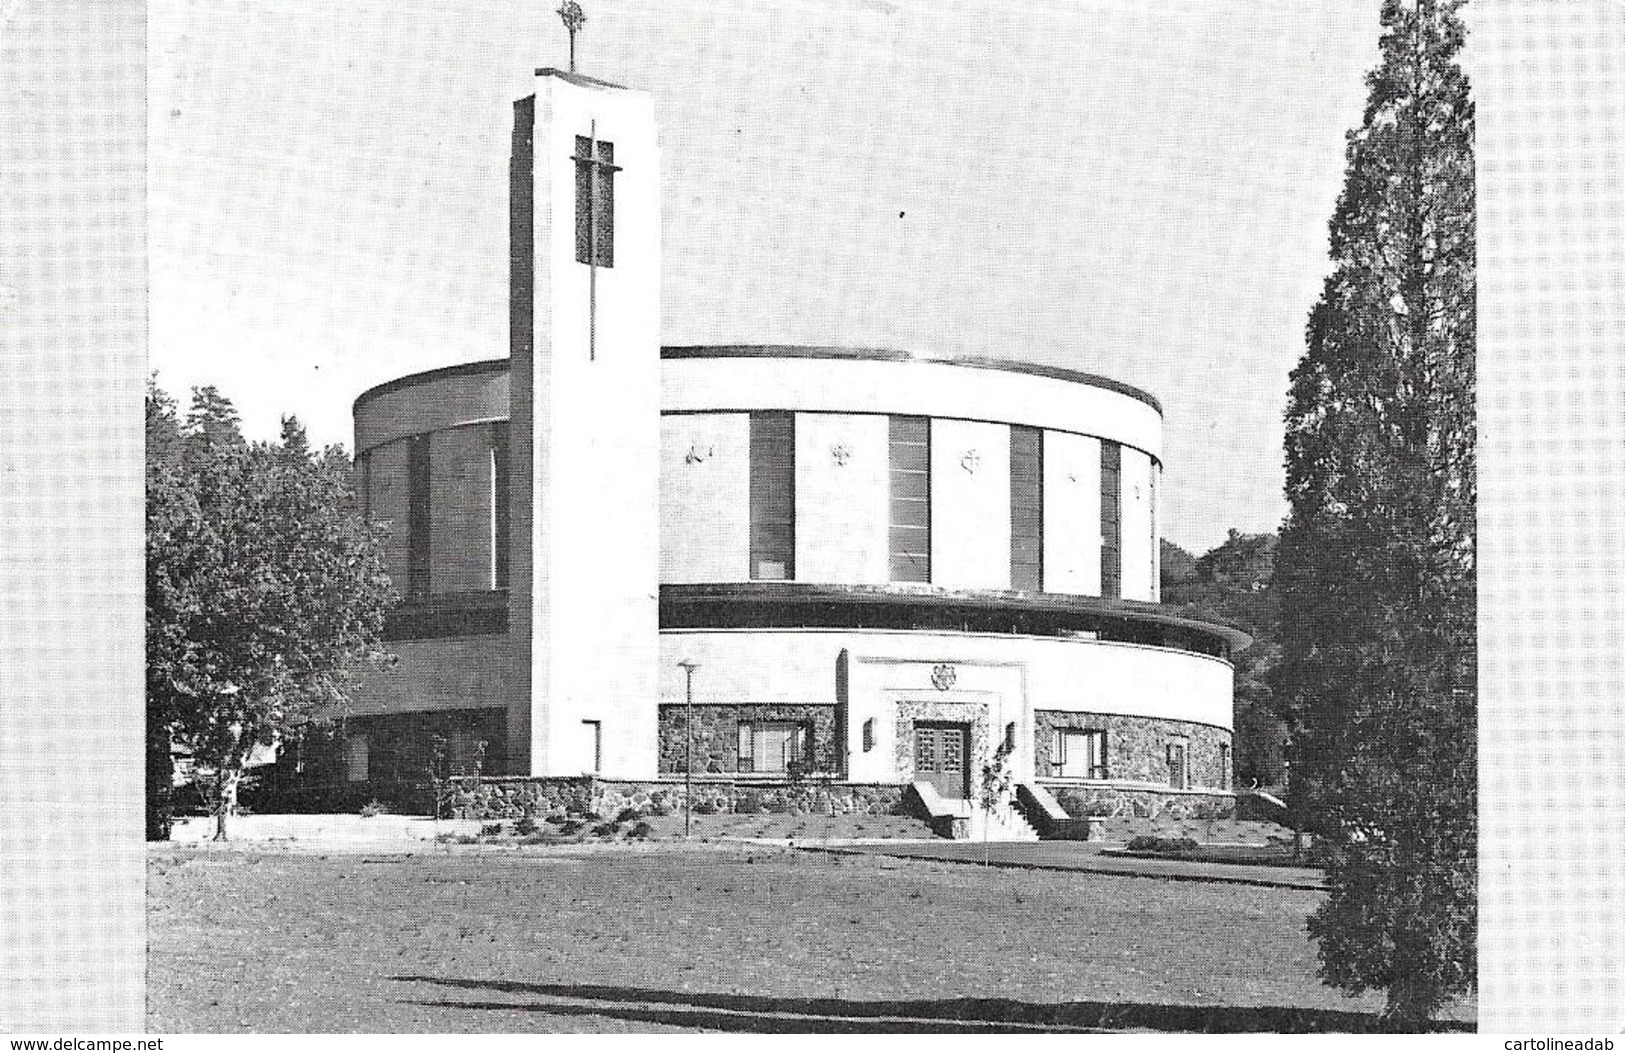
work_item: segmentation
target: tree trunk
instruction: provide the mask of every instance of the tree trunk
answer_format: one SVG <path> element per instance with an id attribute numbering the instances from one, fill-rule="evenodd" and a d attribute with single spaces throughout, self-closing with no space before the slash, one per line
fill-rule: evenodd
<path id="1" fill-rule="evenodd" d="M 1438 993 L 1432 984 L 1420 978 L 1402 975 L 1396 978 L 1388 990 L 1388 999 L 1380 1018 L 1386 1030 L 1404 1033 L 1419 1033 L 1427 1031 L 1430 1019 L 1439 1002 Z"/>
<path id="2" fill-rule="evenodd" d="M 230 840 L 227 833 L 227 815 L 236 811 L 236 798 L 239 774 L 222 769 L 216 773 L 216 830 L 213 840 L 218 841 Z"/>

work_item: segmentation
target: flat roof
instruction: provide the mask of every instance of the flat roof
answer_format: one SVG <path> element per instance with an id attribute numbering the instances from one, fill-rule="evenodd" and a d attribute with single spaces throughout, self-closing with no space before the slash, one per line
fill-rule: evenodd
<path id="1" fill-rule="evenodd" d="M 1101 388 L 1136 399 L 1162 414 L 1161 402 L 1147 391 L 1111 378 L 1067 368 L 991 357 L 923 354 L 900 349 L 885 348 L 771 344 L 714 344 L 662 347 L 661 359 L 757 358 L 815 359 L 925 363 L 1022 373 Z"/>
<path id="2" fill-rule="evenodd" d="M 858 361 L 909 362 L 946 365 L 1021 373 L 1096 387 L 1130 397 L 1151 407 L 1160 415 L 1163 411 L 1159 399 L 1144 390 L 1110 378 L 1066 368 L 1009 360 L 970 356 L 923 355 L 899 349 L 777 344 L 709 344 L 703 345 L 662 346 L 661 360 L 684 360 L 721 358 L 812 359 Z M 504 357 L 459 364 L 406 375 L 365 390 L 353 402 L 352 413 L 371 399 L 416 385 L 459 376 L 503 372 L 510 367 L 510 358 Z"/>

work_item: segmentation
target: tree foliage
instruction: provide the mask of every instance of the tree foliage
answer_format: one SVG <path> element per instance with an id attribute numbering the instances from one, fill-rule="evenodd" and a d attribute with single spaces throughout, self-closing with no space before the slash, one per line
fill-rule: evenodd
<path id="1" fill-rule="evenodd" d="M 1472 101 L 1456 58 L 1464 39 L 1457 0 L 1386 0 L 1379 67 L 1368 76 L 1369 96 L 1362 124 L 1348 138 L 1346 183 L 1330 226 L 1333 270 L 1309 319 L 1306 354 L 1294 372 L 1286 424 L 1288 518 L 1275 564 L 1284 649 L 1274 685 L 1293 729 L 1292 803 L 1333 843 L 1328 900 L 1310 920 L 1326 981 L 1347 990 L 1387 989 L 1387 1016 L 1396 1027 L 1417 1027 L 1452 994 L 1470 988 L 1476 972 L 1475 236 Z"/>
<path id="2" fill-rule="evenodd" d="M 343 701 L 350 674 L 362 664 L 384 660 L 379 642 L 390 590 L 381 555 L 381 539 L 358 512 L 348 459 L 338 447 L 313 452 L 298 421 L 285 417 L 279 442 L 245 442 L 233 406 L 212 388 L 197 389 L 184 419 L 173 399 L 150 383 L 147 396 L 147 689 L 150 739 L 180 743 L 212 778 L 218 837 L 223 838 L 237 783 L 255 746 L 271 745 L 296 725 Z"/>
<path id="3" fill-rule="evenodd" d="M 1278 606 L 1272 586 L 1277 538 L 1275 534 L 1243 534 L 1231 528 L 1225 541 L 1198 558 L 1166 540 L 1162 542 L 1161 602 L 1181 608 L 1191 617 L 1233 625 L 1253 636 L 1253 643 L 1232 656 L 1236 677 L 1235 700 L 1235 774 L 1241 784 L 1279 785 L 1284 775 L 1282 744 L 1286 733 L 1285 723 L 1276 712 L 1272 676 L 1279 657 Z"/>

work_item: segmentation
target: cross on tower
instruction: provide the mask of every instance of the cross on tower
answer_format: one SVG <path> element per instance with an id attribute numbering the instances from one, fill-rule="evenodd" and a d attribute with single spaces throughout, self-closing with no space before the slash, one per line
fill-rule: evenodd
<path id="1" fill-rule="evenodd" d="M 584 24 L 586 20 L 583 10 L 577 0 L 565 0 L 556 12 L 561 18 L 569 34 L 570 47 L 569 58 L 569 69 L 572 73 L 576 71 L 575 42 L 577 32 Z"/>

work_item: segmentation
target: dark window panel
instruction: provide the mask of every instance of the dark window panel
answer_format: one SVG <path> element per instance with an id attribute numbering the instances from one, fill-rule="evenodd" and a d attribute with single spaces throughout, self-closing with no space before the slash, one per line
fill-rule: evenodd
<path id="1" fill-rule="evenodd" d="M 431 591 L 431 435 L 424 434 L 411 437 L 408 441 L 408 515 L 407 520 L 408 576 L 407 597 L 414 600 L 426 598 Z"/>
<path id="2" fill-rule="evenodd" d="M 494 480 L 493 518 L 494 522 L 493 541 L 494 589 L 505 589 L 509 587 L 509 565 L 511 538 L 510 521 L 510 485 L 509 422 L 501 421 L 493 424 L 491 437 Z"/>
<path id="3" fill-rule="evenodd" d="M 1042 435 L 1040 429 L 1012 425 L 1010 445 L 1011 588 L 1020 591 L 1039 591 L 1042 586 Z"/>
<path id="4" fill-rule="evenodd" d="M 930 582 L 930 427 L 928 418 L 894 416 L 889 419 L 890 539 L 890 578 L 895 581 Z"/>
<path id="5" fill-rule="evenodd" d="M 1121 568 L 1120 535 L 1121 513 L 1120 488 L 1121 450 L 1119 443 L 1102 440 L 1101 453 L 1101 596 L 1111 598 L 1119 598 L 1121 594 Z"/>
<path id="6" fill-rule="evenodd" d="M 794 470 L 794 414 L 779 412 L 760 412 L 750 414 L 750 577 L 762 580 L 785 580 L 794 578 L 795 475 Z"/>

